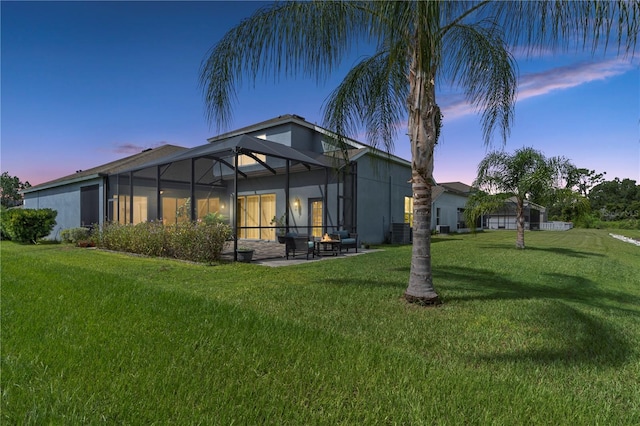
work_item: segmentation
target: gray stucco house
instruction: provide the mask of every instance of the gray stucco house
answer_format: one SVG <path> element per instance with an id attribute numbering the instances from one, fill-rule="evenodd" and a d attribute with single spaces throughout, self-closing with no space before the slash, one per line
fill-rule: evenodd
<path id="1" fill-rule="evenodd" d="M 148 150 L 130 157 L 32 187 L 24 191 L 25 208 L 52 208 L 58 211 L 57 226 L 49 238 L 58 238 L 61 229 L 102 224 L 106 221 L 133 223 L 158 220 L 167 223 L 201 219 L 209 213 L 218 213 L 229 219 L 239 239 L 275 240 L 277 230 L 271 222 L 274 217 L 282 217 L 289 231 L 320 237 L 325 233 L 341 230 L 357 233 L 359 242 L 380 243 L 389 239 L 394 226 L 409 221 L 412 212 L 406 208 L 411 207 L 410 162 L 348 138 L 346 154 L 338 148 L 332 133 L 295 115 L 285 115 L 211 138 L 204 145 L 189 149 L 170 145 Z"/>
<path id="2" fill-rule="evenodd" d="M 489 229 L 500 229 L 513 230 L 517 229 L 516 204 L 515 196 L 506 201 L 503 208 L 484 217 L 484 228 Z M 524 200 L 525 229 L 530 230 L 541 230 L 542 224 L 546 223 L 546 209 L 545 207 L 527 200 Z"/>
<path id="3" fill-rule="evenodd" d="M 432 188 L 432 197 L 433 207 L 432 214 L 431 229 L 441 233 L 455 232 L 467 230 L 470 227 L 465 223 L 464 212 L 467 201 L 473 190 L 474 189 L 470 186 L 460 182 L 449 182 L 445 183 L 439 183 Z"/>
<path id="4" fill-rule="evenodd" d="M 99 166 L 84 170 L 79 170 L 73 174 L 41 184 L 33 186 L 22 191 L 24 198 L 23 208 L 37 209 L 44 208 L 51 208 L 58 212 L 56 220 L 57 224 L 48 239 L 59 239 L 60 230 L 65 229 L 104 223 L 108 176 L 123 170 L 183 151 L 187 150 L 187 148 L 172 145 L 164 145 L 154 149 L 149 149 L 137 154 Z"/>

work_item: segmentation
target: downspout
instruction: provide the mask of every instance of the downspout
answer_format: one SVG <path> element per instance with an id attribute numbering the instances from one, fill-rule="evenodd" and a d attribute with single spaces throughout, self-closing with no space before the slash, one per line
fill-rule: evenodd
<path id="1" fill-rule="evenodd" d="M 238 237 L 237 217 L 238 213 L 238 154 L 237 147 L 234 151 L 234 194 L 233 219 L 234 241 L 234 261 L 237 261 Z"/>
<path id="2" fill-rule="evenodd" d="M 352 177 L 353 175 L 352 190 L 352 206 L 353 224 L 354 224 L 353 228 L 353 232 L 356 233 L 358 232 L 358 216 L 357 212 L 358 198 L 358 177 L 357 162 L 353 162 L 353 170 Z"/>
<path id="3" fill-rule="evenodd" d="M 156 219 L 162 221 L 162 206 L 161 183 L 161 167 L 159 164 L 156 168 L 156 211 L 157 211 L 156 215 Z"/>
<path id="4" fill-rule="evenodd" d="M 107 219 L 108 205 L 109 183 L 108 175 L 103 178 L 103 205 L 101 217 L 99 225 L 101 229 Z"/>
<path id="5" fill-rule="evenodd" d="M 328 197 L 329 175 L 329 169 L 325 166 L 325 181 L 324 185 L 323 204 L 323 235 L 328 232 Z"/>
<path id="6" fill-rule="evenodd" d="M 286 159 L 286 176 L 285 181 L 286 179 L 285 194 L 285 223 L 286 229 L 285 234 L 290 232 L 290 174 L 290 159 Z"/>
<path id="7" fill-rule="evenodd" d="M 191 199 L 190 208 L 190 220 L 195 221 L 196 219 L 195 215 L 196 211 L 195 194 L 195 169 L 194 164 L 196 159 L 192 157 L 190 163 L 191 168 L 190 179 L 190 201 Z"/>
<path id="8" fill-rule="evenodd" d="M 337 209 L 336 213 L 336 217 L 338 221 L 336 231 L 339 231 L 341 227 L 344 223 L 344 209 L 342 216 L 340 213 L 340 188 L 342 187 L 344 193 L 344 183 L 341 185 L 341 178 L 345 177 L 344 176 L 345 172 L 343 169 L 342 173 L 336 173 L 337 177 L 336 192 L 336 198 L 337 202 L 336 209 Z M 342 181 L 344 182 L 344 178 Z"/>
<path id="9" fill-rule="evenodd" d="M 116 174 L 116 187 L 114 193 L 116 196 L 114 203 L 114 215 L 111 219 L 117 223 L 119 223 L 120 218 L 119 217 L 119 204 L 120 200 L 119 183 L 120 179 L 119 178 L 120 174 Z"/>
<path id="10" fill-rule="evenodd" d="M 130 195 L 129 204 L 129 223 L 133 224 L 133 216 L 134 202 L 133 198 L 134 194 L 133 181 L 133 171 L 129 171 L 129 197 Z"/>
<path id="11" fill-rule="evenodd" d="M 390 227 L 392 230 L 392 226 L 391 223 L 393 223 L 392 210 L 392 193 L 393 189 L 392 176 L 390 173 L 389 178 L 389 183 L 388 204 L 388 210 L 390 221 Z"/>

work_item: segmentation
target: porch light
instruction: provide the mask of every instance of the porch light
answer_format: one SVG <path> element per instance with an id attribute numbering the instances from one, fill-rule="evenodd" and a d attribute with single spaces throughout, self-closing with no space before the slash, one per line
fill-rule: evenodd
<path id="1" fill-rule="evenodd" d="M 300 214 L 301 216 L 301 201 L 299 197 L 296 197 L 295 196 L 293 205 L 295 210 L 297 210 L 299 216 Z"/>

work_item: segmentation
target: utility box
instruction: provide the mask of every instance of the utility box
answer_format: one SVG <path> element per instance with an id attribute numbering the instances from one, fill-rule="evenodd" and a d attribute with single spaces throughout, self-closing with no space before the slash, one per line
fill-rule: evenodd
<path id="1" fill-rule="evenodd" d="M 437 225 L 436 228 L 436 232 L 442 234 L 448 234 L 450 231 L 450 226 L 448 225 Z"/>
<path id="2" fill-rule="evenodd" d="M 392 229 L 391 242 L 394 244 L 409 244 L 411 240 L 411 231 L 409 223 L 392 223 Z"/>

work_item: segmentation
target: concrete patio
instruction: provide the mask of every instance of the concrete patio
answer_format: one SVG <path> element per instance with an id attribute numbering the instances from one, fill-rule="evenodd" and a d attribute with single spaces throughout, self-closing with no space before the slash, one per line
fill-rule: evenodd
<path id="1" fill-rule="evenodd" d="M 299 254 L 295 257 L 290 256 L 286 260 L 285 245 L 272 241 L 248 240 L 238 240 L 238 247 L 246 247 L 254 250 L 253 261 L 250 263 L 273 267 L 301 264 L 308 262 L 337 259 L 364 254 L 375 250 L 358 248 L 357 254 L 353 248 L 348 251 L 343 250 L 340 255 L 336 256 L 325 255 L 312 257 L 310 254 L 308 261 L 305 254 Z M 233 261 L 233 242 L 229 242 L 223 251 L 222 256 L 223 260 Z"/>

